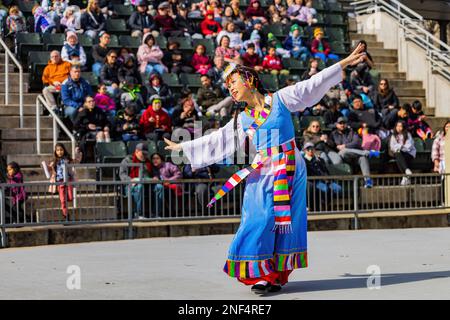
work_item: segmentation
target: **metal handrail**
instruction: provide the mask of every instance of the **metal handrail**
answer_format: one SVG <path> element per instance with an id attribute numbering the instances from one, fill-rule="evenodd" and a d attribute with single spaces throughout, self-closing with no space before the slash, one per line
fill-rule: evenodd
<path id="1" fill-rule="evenodd" d="M 23 68 L 21 64 L 14 55 L 9 49 L 3 39 L 0 39 L 0 43 L 5 53 L 5 105 L 9 105 L 9 59 L 11 59 L 19 70 L 19 115 L 20 113 L 19 124 L 20 128 L 24 128 L 24 119 L 23 96 Z"/>
<path id="2" fill-rule="evenodd" d="M 383 0 L 362 0 L 350 3 L 355 7 L 355 14 L 361 14 L 368 13 L 368 9 L 382 10 L 395 18 L 400 28 L 404 30 L 406 39 L 410 40 L 426 51 L 427 60 L 430 61 L 432 70 L 437 72 L 450 81 L 450 58 L 447 53 L 450 52 L 450 46 L 439 39 L 423 28 L 421 24 L 424 20 L 423 17 L 411 9 L 396 0 L 390 0 L 390 3 Z M 443 51 L 434 44 L 436 43 L 447 51 Z M 411 16 L 418 20 L 412 19 Z"/>
<path id="3" fill-rule="evenodd" d="M 76 146 L 76 140 L 74 136 L 48 104 L 42 95 L 38 95 L 36 99 L 36 141 L 37 145 L 36 147 L 38 156 L 41 154 L 41 144 L 40 121 L 40 107 L 41 105 L 45 107 L 52 117 L 53 121 L 53 146 L 57 143 L 58 132 L 57 123 L 67 135 L 71 141 L 72 147 L 71 151 L 73 156 L 75 156 Z"/>

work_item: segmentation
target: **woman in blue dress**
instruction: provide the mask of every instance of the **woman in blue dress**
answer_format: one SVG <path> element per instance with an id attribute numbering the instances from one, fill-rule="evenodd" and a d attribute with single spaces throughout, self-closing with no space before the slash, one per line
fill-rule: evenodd
<path id="1" fill-rule="evenodd" d="M 261 294 L 278 291 L 287 283 L 289 275 L 293 269 L 308 267 L 307 251 L 306 168 L 295 142 L 295 133 L 290 113 L 301 111 L 317 103 L 329 89 L 342 81 L 342 71 L 346 66 L 358 63 L 362 58 L 362 48 L 360 44 L 351 55 L 305 81 L 283 88 L 272 95 L 265 92 L 255 70 L 238 65 L 230 64 L 224 72 L 224 80 L 235 102 L 245 103 L 245 110 L 236 115 L 237 119 L 233 119 L 220 129 L 196 139 L 178 144 L 166 139 L 166 150 L 181 151 L 188 158 L 193 169 L 204 167 L 221 161 L 233 155 L 237 148 L 243 148 L 247 135 L 256 150 L 256 155 L 250 166 L 234 173 L 207 206 L 211 206 L 239 183 L 246 178 L 246 183 L 241 214 L 241 222 L 230 246 L 224 270 L 228 275 L 247 285 L 252 285 L 252 291 Z"/>

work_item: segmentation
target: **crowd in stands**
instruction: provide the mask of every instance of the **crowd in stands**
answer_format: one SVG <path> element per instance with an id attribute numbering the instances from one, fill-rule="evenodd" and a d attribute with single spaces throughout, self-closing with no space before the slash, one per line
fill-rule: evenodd
<path id="1" fill-rule="evenodd" d="M 325 28 L 319 26 L 315 0 L 280 0 L 266 1 L 264 9 L 260 0 L 251 0 L 244 9 L 239 0 L 166 1 L 126 0 L 120 3 L 134 9 L 127 21 L 128 35 L 141 40 L 138 50 L 127 47 L 118 48 L 111 46 L 112 33 L 107 28 L 108 22 L 117 17 L 112 1 L 94 0 L 85 1 L 53 0 L 35 1 L 30 20 L 19 10 L 18 1 L 0 1 L 0 16 L 2 20 L 4 37 L 14 39 L 19 33 L 64 34 L 65 40 L 60 49 L 52 51 L 42 76 L 43 94 L 50 107 L 69 122 L 76 134 L 83 154 L 88 140 L 107 143 L 113 140 L 131 141 L 152 140 L 156 143 L 181 128 L 194 132 L 194 121 L 205 118 L 217 120 L 216 126 L 232 116 L 233 101 L 223 83 L 222 76 L 226 64 L 232 62 L 241 63 L 256 70 L 262 75 L 272 75 L 281 81 L 279 87 L 308 79 L 341 58 L 332 48 Z M 327 175 L 325 164 L 357 163 L 363 175 L 370 175 L 369 159 L 386 152 L 395 160 L 401 173 L 405 174 L 402 184 L 410 183 L 411 164 L 416 154 L 414 139 L 425 141 L 434 137 L 425 117 L 420 100 L 401 104 L 388 79 L 374 80 L 370 72 L 375 63 L 366 42 L 361 40 L 365 47 L 364 61 L 353 67 L 343 71 L 343 81 L 330 90 L 319 103 L 294 116 L 301 119 L 319 117 L 324 121 L 310 121 L 303 132 L 298 132 L 300 147 L 304 152 L 310 174 Z M 164 81 L 169 76 L 197 75 L 201 80 L 197 87 L 186 87 L 177 92 Z M 441 172 L 443 141 L 441 134 L 433 144 L 433 157 L 434 171 Z M 308 67 L 303 74 L 295 75 L 283 62 L 293 58 Z M 92 72 L 99 82 L 95 89 L 83 76 L 84 72 Z M 282 37 L 269 31 L 273 24 L 281 25 L 287 33 Z M 91 38 L 95 43 L 90 50 L 85 49 L 80 40 L 83 35 Z M 142 161 L 139 155 L 146 147 L 140 145 L 129 161 Z M 148 168 L 155 166 L 155 161 L 166 161 L 162 155 L 154 155 Z M 197 44 L 187 51 L 183 45 L 183 41 Z M 365 187 L 372 187 L 373 182 L 366 178 Z M 338 192 L 336 186 L 324 186 Z M 194 174 L 186 171 L 185 176 L 190 177 Z M 207 47 L 206 43 L 213 43 L 213 48 Z M 210 176 L 204 172 L 198 176 Z"/>

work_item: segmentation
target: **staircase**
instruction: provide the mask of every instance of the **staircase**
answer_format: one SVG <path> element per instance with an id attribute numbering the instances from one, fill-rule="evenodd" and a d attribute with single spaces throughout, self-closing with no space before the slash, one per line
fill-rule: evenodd
<path id="1" fill-rule="evenodd" d="M 10 74 L 9 79 L 10 86 L 9 91 L 10 104 L 5 106 L 5 87 L 4 82 L 5 76 L 4 53 L 0 53 L 0 155 L 6 158 L 7 163 L 14 161 L 21 166 L 24 177 L 24 182 L 48 182 L 40 165 L 43 160 L 50 162 L 53 156 L 53 133 L 51 116 L 44 116 L 41 109 L 41 155 L 37 155 L 36 130 L 36 99 L 39 93 L 28 93 L 28 87 L 29 74 L 23 74 L 24 84 L 24 128 L 20 128 L 19 95 L 19 73 L 15 71 L 13 63 L 9 65 Z M 69 219 L 114 219 L 117 215 L 113 196 L 111 192 L 101 193 L 93 186 L 85 186 L 78 188 L 77 209 L 69 209 Z M 41 222 L 53 222 L 62 220 L 58 195 L 46 193 L 46 186 L 34 186 L 27 191 L 29 197 L 25 206 L 27 215 L 34 221 Z M 77 181 L 96 181 L 96 173 L 94 168 L 84 169 L 79 168 L 77 172 Z M 66 145 L 70 151 L 70 141 L 59 141 Z"/>

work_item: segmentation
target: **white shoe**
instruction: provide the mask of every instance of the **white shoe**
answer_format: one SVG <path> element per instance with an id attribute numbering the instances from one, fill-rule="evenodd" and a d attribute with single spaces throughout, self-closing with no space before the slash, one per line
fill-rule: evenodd
<path id="1" fill-rule="evenodd" d="M 411 184 L 410 183 L 410 179 L 407 177 L 403 177 L 401 181 L 401 185 L 403 186 Z"/>
<path id="2" fill-rule="evenodd" d="M 406 175 L 409 175 L 407 176 L 412 175 L 412 171 L 410 169 L 406 169 L 405 171 Z"/>

